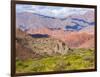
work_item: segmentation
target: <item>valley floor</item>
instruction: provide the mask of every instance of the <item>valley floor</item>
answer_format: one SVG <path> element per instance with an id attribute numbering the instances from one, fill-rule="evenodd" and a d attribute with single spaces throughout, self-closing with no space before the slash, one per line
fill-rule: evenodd
<path id="1" fill-rule="evenodd" d="M 46 56 L 42 58 L 30 59 L 26 60 L 22 60 L 16 59 L 16 73 L 26 73 L 30 72 L 28 73 L 33 72 L 43 72 L 58 71 L 66 71 L 64 70 L 68 71 L 71 70 L 75 70 L 90 69 L 94 69 L 95 64 L 94 61 L 95 63 L 94 53 L 95 53 L 94 49 L 84 49 L 80 48 L 82 49 L 73 49 L 69 50 L 70 52 L 68 54 L 64 55 Z"/>

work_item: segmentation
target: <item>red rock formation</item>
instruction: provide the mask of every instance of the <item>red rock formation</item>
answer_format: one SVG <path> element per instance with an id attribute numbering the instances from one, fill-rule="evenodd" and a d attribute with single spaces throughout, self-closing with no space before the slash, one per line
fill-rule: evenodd
<path id="1" fill-rule="evenodd" d="M 69 32 L 59 29 L 61 30 L 52 30 L 45 28 L 44 28 L 42 29 L 33 30 L 33 29 L 28 31 L 28 33 L 33 34 L 47 34 L 53 38 L 54 38 L 64 41 L 66 43 L 67 43 L 68 46 L 73 48 L 74 47 L 79 47 L 84 48 L 85 46 L 85 49 L 87 45 L 89 47 L 90 44 L 90 47 L 94 47 L 89 43 L 95 40 L 92 38 L 94 38 L 94 34 L 89 33 L 86 31 L 85 33 L 84 31 L 80 32 Z"/>

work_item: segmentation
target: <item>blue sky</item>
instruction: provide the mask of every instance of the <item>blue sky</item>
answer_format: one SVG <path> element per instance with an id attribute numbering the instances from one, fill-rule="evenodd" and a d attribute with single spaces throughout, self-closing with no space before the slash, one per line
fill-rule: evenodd
<path id="1" fill-rule="evenodd" d="M 32 5 L 20 4 L 16 4 L 16 11 L 17 13 L 26 12 L 35 13 L 48 16 L 57 17 L 61 17 L 59 18 L 63 17 L 62 18 L 72 14 L 84 14 L 88 11 L 90 11 L 88 10 L 94 11 L 94 9 L 86 8 L 79 8 L 65 7 L 51 6 L 44 6 L 40 5 L 42 6 L 38 5 Z"/>

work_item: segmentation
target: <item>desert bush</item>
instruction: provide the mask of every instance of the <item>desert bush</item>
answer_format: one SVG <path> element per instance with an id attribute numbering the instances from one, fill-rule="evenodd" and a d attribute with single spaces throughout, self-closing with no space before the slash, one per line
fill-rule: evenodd
<path id="1" fill-rule="evenodd" d="M 58 54 L 60 55 L 47 56 L 46 54 L 46 57 L 38 58 L 40 59 L 33 59 L 35 58 L 23 61 L 19 60 L 16 60 L 16 69 L 17 67 L 16 71 L 18 72 L 28 72 L 26 71 L 31 72 L 41 72 L 56 71 L 70 70 L 74 70 L 89 69 L 94 68 L 94 57 L 93 57 L 94 55 L 93 50 L 85 49 L 73 49 L 73 52 L 69 53 L 71 54 L 62 55 Z M 23 70 L 24 68 L 24 71 Z"/>

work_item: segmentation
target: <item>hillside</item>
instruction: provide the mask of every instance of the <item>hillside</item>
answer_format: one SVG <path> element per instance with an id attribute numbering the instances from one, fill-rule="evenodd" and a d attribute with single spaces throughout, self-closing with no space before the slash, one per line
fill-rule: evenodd
<path id="1" fill-rule="evenodd" d="M 68 35 L 70 42 L 69 44 L 72 43 L 73 39 L 76 41 L 80 41 L 81 38 L 87 38 L 86 41 L 89 40 L 85 45 L 84 44 L 80 45 L 83 47 L 84 46 L 84 48 L 78 47 L 80 48 L 69 48 L 66 43 L 65 43 L 62 41 L 55 38 L 50 37 L 49 35 L 39 34 L 32 34 L 30 35 L 23 31 L 19 29 L 16 29 L 16 73 L 20 73 L 35 72 L 42 72 L 47 71 L 45 72 L 56 71 L 62 71 L 67 70 L 65 71 L 73 70 L 77 70 L 90 69 L 94 69 L 94 52 L 95 50 L 90 47 L 89 47 L 91 43 L 93 46 L 93 41 L 94 39 L 91 40 L 90 37 L 93 37 L 84 33 L 84 34 L 79 35 L 81 34 L 77 34 L 76 36 L 76 32 L 74 35 L 73 33 L 69 35 L 73 36 L 72 40 Z M 78 37 L 79 37 L 79 39 L 75 38 Z M 82 43 L 84 41 L 83 39 Z M 82 35 L 83 37 L 80 36 Z M 77 45 L 76 43 L 75 45 Z M 90 44 L 87 44 L 88 43 Z M 89 46 L 86 46 L 87 45 Z"/>
<path id="2" fill-rule="evenodd" d="M 83 47 L 84 48 L 94 48 L 95 46 L 95 41 L 93 37 L 92 39 L 91 39 L 84 43 L 80 46 L 78 47 L 81 48 Z"/>
<path id="3" fill-rule="evenodd" d="M 54 39 L 49 37 L 45 37 L 43 36 L 42 38 L 38 37 L 40 38 L 35 37 L 32 35 L 28 35 L 28 34 L 24 32 L 19 29 L 16 29 L 16 54 L 18 58 L 23 59 L 33 58 L 37 57 L 35 58 L 39 57 L 48 56 L 46 55 L 51 56 L 52 56 L 56 54 L 60 54 L 63 55 L 67 53 L 69 49 L 65 43 L 60 40 Z"/>
<path id="4" fill-rule="evenodd" d="M 85 29 L 78 32 L 74 31 L 75 32 L 66 31 L 60 30 L 62 29 L 56 30 L 51 30 L 47 28 L 35 29 L 36 30 L 31 29 L 30 31 L 27 31 L 27 33 L 32 34 L 45 34 L 45 33 L 51 37 L 57 39 L 61 40 L 67 44 L 69 46 L 67 47 L 74 48 L 72 47 L 76 48 L 74 47 L 79 48 L 86 48 L 85 46 L 85 45 L 88 46 L 87 49 L 89 46 L 89 48 L 93 48 L 94 46 L 93 47 L 94 43 L 94 32 L 93 34 L 94 31 L 92 26 L 91 28 L 88 29 L 90 30 L 87 30 Z M 93 41 L 88 41 L 91 40 Z"/>
<path id="5" fill-rule="evenodd" d="M 89 46 L 89 48 L 93 48 L 94 46 L 94 36 L 95 35 L 84 32 L 75 32 L 77 33 L 73 32 L 73 33 L 67 35 L 65 40 L 68 46 L 72 48 L 86 48 L 87 45 L 87 49 Z M 90 42 L 90 40 L 91 40 L 91 41 Z"/>
<path id="6" fill-rule="evenodd" d="M 19 29 L 16 29 L 16 58 L 22 60 L 24 60 L 30 58 L 35 58 L 40 57 L 40 55 L 34 52 L 29 46 L 29 41 L 31 41 L 33 39 L 25 33 Z"/>
<path id="7" fill-rule="evenodd" d="M 23 61 L 23 60 L 18 59 L 17 61 L 16 59 L 16 73 L 22 73 L 33 72 L 31 73 L 39 72 L 43 72 L 47 71 L 46 72 L 58 71 L 62 72 L 60 71 L 65 71 L 80 70 L 88 69 L 92 69 L 96 68 L 94 66 L 95 59 L 94 58 L 94 50 L 92 49 L 72 49 L 74 50 L 69 50 L 71 51 L 64 55 L 47 56 L 45 58 L 35 59 L 36 58 L 32 59 L 28 59 L 27 61 L 27 59 Z"/>

